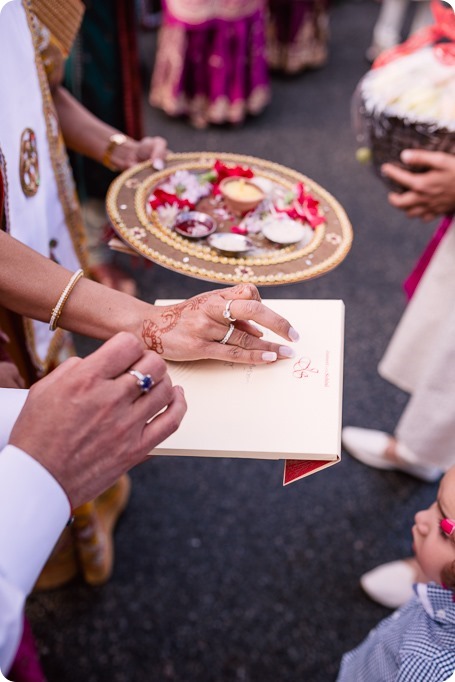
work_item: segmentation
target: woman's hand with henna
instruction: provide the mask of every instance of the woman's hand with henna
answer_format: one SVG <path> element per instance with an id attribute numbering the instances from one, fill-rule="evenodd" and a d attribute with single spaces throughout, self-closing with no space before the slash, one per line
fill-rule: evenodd
<path id="1" fill-rule="evenodd" d="M 146 346 L 170 360 L 180 360 L 217 359 L 231 362 L 260 364 L 273 362 L 279 358 L 292 358 L 294 353 L 291 347 L 268 341 L 262 339 L 262 334 L 252 322 L 269 329 L 288 341 L 297 341 L 299 337 L 288 321 L 262 304 L 258 289 L 250 284 L 246 284 L 202 294 L 175 305 L 154 308 L 154 318 L 144 320 L 142 336 Z M 228 313 L 233 321 L 228 319 L 223 313 Z"/>

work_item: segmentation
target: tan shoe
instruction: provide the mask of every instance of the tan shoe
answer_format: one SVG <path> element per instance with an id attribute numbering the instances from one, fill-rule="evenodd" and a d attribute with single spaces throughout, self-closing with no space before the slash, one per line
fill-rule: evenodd
<path id="1" fill-rule="evenodd" d="M 131 487 L 130 476 L 124 475 L 117 482 L 94 501 L 76 510 L 75 517 L 72 528 L 81 571 L 85 581 L 89 584 L 95 586 L 105 584 L 112 574 L 114 558 L 114 546 L 113 533 L 115 526 L 129 499 Z"/>
<path id="2" fill-rule="evenodd" d="M 75 510 L 73 525 L 64 530 L 35 585 L 33 591 L 44 591 L 58 588 L 68 583 L 81 573 L 87 583 L 94 586 L 104 584 L 109 578 L 112 572 L 114 559 L 113 532 L 117 521 L 127 504 L 131 488 L 130 476 L 124 475 L 116 483 L 94 501 Z"/>
<path id="3" fill-rule="evenodd" d="M 59 588 L 75 578 L 79 570 L 78 562 L 71 530 L 68 526 L 63 532 L 35 584 L 33 591 L 44 591 Z"/>

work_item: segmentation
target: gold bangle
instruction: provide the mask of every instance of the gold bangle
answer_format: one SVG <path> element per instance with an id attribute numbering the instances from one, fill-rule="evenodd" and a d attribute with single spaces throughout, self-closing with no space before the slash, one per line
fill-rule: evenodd
<path id="1" fill-rule="evenodd" d="M 49 324 L 50 331 L 55 331 L 57 327 L 57 323 L 60 316 L 68 298 L 76 283 L 84 274 L 83 269 L 79 269 L 73 274 L 68 283 L 57 302 L 56 306 L 53 308 Z"/>
<path id="2" fill-rule="evenodd" d="M 120 146 L 124 144 L 128 139 L 128 137 L 122 133 L 115 133 L 109 137 L 108 144 L 102 158 L 102 164 L 109 169 L 113 171 L 119 170 L 117 166 L 112 163 L 112 155 L 115 149 Z"/>

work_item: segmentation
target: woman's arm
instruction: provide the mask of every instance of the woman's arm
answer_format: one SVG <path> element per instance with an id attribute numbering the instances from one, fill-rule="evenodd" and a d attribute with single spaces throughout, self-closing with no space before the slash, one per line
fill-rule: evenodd
<path id="1" fill-rule="evenodd" d="M 58 323 L 62 328 L 105 341 L 119 331 L 129 331 L 141 339 L 145 347 L 155 351 L 166 359 L 179 360 L 191 360 L 210 358 L 234 362 L 260 364 L 294 356 L 290 347 L 262 340 L 260 332 L 249 322 L 253 321 L 270 329 L 288 341 L 298 340 L 298 334 L 285 319 L 262 304 L 258 290 L 253 285 L 247 284 L 201 294 L 176 305 L 161 307 L 155 306 L 82 277 L 77 283 L 64 306 Z M 48 323 L 54 307 L 71 277 L 71 272 L 36 252 L 0 230 L 0 304 L 22 315 Z M 229 328 L 229 322 L 223 314 L 230 299 L 230 315 L 237 321 L 227 344 L 220 343 Z"/>
<path id="2" fill-rule="evenodd" d="M 119 133 L 119 131 L 96 117 L 77 100 L 64 87 L 56 87 L 53 92 L 53 98 L 66 146 L 70 149 L 101 163 L 109 146 L 112 135 Z M 167 152 L 167 144 L 165 139 L 161 137 L 144 137 L 140 142 L 126 136 L 126 140 L 122 144 L 113 146 L 109 159 L 112 166 L 119 170 L 124 170 L 135 164 L 149 159 L 153 162 L 164 159 Z"/>
<path id="3" fill-rule="evenodd" d="M 0 303 L 5 307 L 27 317 L 49 323 L 52 311 L 72 275 L 70 271 L 47 258 L 0 230 Z M 66 329 L 103 340 L 110 338 L 116 331 L 129 330 L 134 326 L 138 327 L 137 318 L 140 309 L 148 310 L 153 307 L 127 295 L 110 289 L 90 280 L 83 278 L 75 286 L 63 310 L 58 324 Z M 136 329 L 135 334 L 140 337 L 140 330 Z"/>

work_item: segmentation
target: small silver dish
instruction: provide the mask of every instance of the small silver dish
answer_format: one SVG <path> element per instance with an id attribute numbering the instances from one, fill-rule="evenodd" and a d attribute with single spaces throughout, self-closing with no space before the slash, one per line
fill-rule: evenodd
<path id="1" fill-rule="evenodd" d="M 174 222 L 173 228 L 178 234 L 191 239 L 202 239 L 214 233 L 216 229 L 216 225 L 214 219 L 207 214 L 196 211 L 184 211 L 178 215 Z"/>
<path id="2" fill-rule="evenodd" d="M 301 246 L 305 246 L 314 238 L 314 231 L 307 225 L 302 224 L 294 220 L 287 218 L 278 218 L 270 217 L 263 222 L 262 233 L 269 241 L 282 245 L 288 245 L 301 242 Z"/>
<path id="3" fill-rule="evenodd" d="M 252 241 L 247 237 L 239 234 L 231 233 L 224 233 L 220 232 L 210 236 L 207 241 L 210 246 L 225 253 L 238 254 L 250 250 L 254 245 Z"/>

